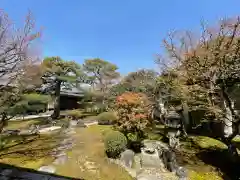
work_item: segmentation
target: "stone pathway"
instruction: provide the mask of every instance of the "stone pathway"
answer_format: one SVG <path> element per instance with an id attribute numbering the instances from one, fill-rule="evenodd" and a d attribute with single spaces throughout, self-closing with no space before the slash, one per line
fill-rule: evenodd
<path id="1" fill-rule="evenodd" d="M 49 174 L 55 174 L 57 165 L 63 165 L 67 162 L 70 157 L 67 156 L 66 151 L 72 148 L 75 144 L 74 140 L 72 135 L 76 133 L 75 128 L 78 127 L 77 123 L 71 122 L 69 127 L 61 132 L 67 136 L 62 141 L 57 148 L 53 149 L 52 154 L 55 160 L 50 164 L 43 166 L 38 169 L 39 172 L 31 173 L 33 172 L 24 172 L 17 170 L 7 169 L 0 171 L 0 179 L 7 180 L 13 179 L 17 176 L 15 179 L 21 179 L 32 180 L 30 179 L 39 180 L 43 180 L 47 179 L 52 180 L 67 180 L 67 177 L 54 177 Z M 165 168 L 161 166 L 161 164 L 156 167 L 142 167 L 142 159 L 138 156 L 134 155 L 134 168 L 130 167 L 126 167 L 121 160 L 116 160 L 110 159 L 110 162 L 113 162 L 123 167 L 134 179 L 141 180 L 176 180 L 178 179 L 174 173 L 168 172 Z M 81 155 L 81 152 L 79 152 L 79 156 L 76 162 L 81 161 L 78 165 L 79 171 L 87 171 L 96 175 L 97 178 L 98 170 L 100 165 L 95 162 L 91 161 L 85 154 L 83 158 Z M 83 123 L 88 127 L 97 124 L 97 122 L 90 122 L 88 123 Z M 45 173 L 51 173 L 46 175 Z M 159 145 L 155 143 L 154 145 Z M 149 142 L 150 144 L 153 142 Z"/>
<path id="2" fill-rule="evenodd" d="M 51 114 L 47 112 L 47 113 L 40 114 L 34 115 L 20 116 L 12 118 L 11 120 L 24 120 L 35 119 L 43 117 L 50 117 L 51 115 Z"/>
<path id="3" fill-rule="evenodd" d="M 38 169 L 38 172 L 27 172 L 23 170 L 20 170 L 20 168 L 6 169 L 0 170 L 0 179 L 3 180 L 10 180 L 15 179 L 15 180 L 19 179 L 34 180 L 63 180 L 72 179 L 74 178 L 61 177 L 57 177 L 53 175 L 56 171 L 56 166 L 59 165 L 65 164 L 65 163 L 68 159 L 68 155 L 64 152 L 66 151 L 74 146 L 74 139 L 70 136 L 75 133 L 76 133 L 74 129 L 75 124 L 70 126 L 70 127 L 62 131 L 66 135 L 66 137 L 59 145 L 59 146 L 52 150 L 52 154 L 51 154 L 55 159 L 51 164 L 43 166 Z M 43 133 L 50 132 L 56 130 L 58 130 L 62 127 L 54 126 L 52 127 L 45 128 L 39 133 Z M 48 175 L 44 173 L 49 173 L 52 175 Z"/>
<path id="4" fill-rule="evenodd" d="M 163 163 L 161 159 L 160 160 L 160 155 L 157 149 L 162 148 L 167 148 L 166 144 L 162 143 L 163 142 L 157 141 L 145 140 L 144 142 L 145 148 L 141 150 L 143 151 L 141 153 L 137 154 L 131 153 L 131 150 L 127 150 L 122 153 L 121 156 L 120 160 L 110 159 L 110 161 L 115 163 L 123 167 L 132 177 L 137 179 L 138 180 L 176 180 L 180 179 L 175 175 L 177 174 L 169 172 L 166 168 L 165 168 Z M 129 161 L 131 165 L 133 161 L 134 162 L 134 166 L 128 165 Z M 146 153 L 149 152 L 151 153 Z"/>
<path id="5" fill-rule="evenodd" d="M 38 171 L 32 172 L 28 172 L 24 169 L 11 167 L 11 168 L 0 169 L 0 180 L 16 180 L 20 179 L 29 180 L 62 180 L 75 179 L 73 178 L 72 178 L 56 176 L 54 174 L 56 171 L 56 166 L 60 165 L 64 165 L 67 162 L 68 158 L 66 151 L 72 148 L 75 144 L 74 140 L 71 136 L 76 133 L 75 128 L 78 127 L 88 127 L 92 125 L 96 125 L 98 123 L 96 122 L 83 122 L 78 124 L 77 122 L 73 121 L 72 121 L 67 129 L 63 130 L 62 133 L 66 135 L 66 138 L 62 140 L 62 141 L 59 145 L 59 146 L 54 149 L 53 149 L 51 154 L 54 158 L 55 159 L 51 164 L 43 166 L 38 169 Z M 88 171 L 95 173 L 97 168 L 95 163 L 90 161 L 85 161 L 84 166 L 83 168 Z M 40 130 L 40 133 L 44 133 L 49 132 L 56 130 L 60 130 L 62 128 L 58 126 L 54 126 L 50 127 L 44 128 Z M 25 119 L 29 119 L 42 117 L 46 117 L 51 116 L 48 114 L 44 114 L 40 115 L 31 115 L 23 118 Z"/>
<path id="6" fill-rule="evenodd" d="M 75 128 L 76 128 L 78 124 L 77 121 L 71 121 L 69 126 L 70 127 L 62 131 L 66 136 L 66 138 L 61 142 L 57 148 L 53 149 L 52 154 L 52 155 L 55 159 L 51 165 L 45 166 L 39 168 L 39 171 L 47 172 L 51 173 L 55 173 L 55 166 L 60 165 L 64 165 L 68 159 L 68 157 L 66 153 L 65 152 L 69 149 L 70 149 L 75 145 L 74 140 L 71 136 L 72 135 L 76 133 Z M 94 167 L 93 163 L 87 161 L 85 164 L 86 164 L 87 169 L 90 169 L 88 170 L 93 171 Z M 97 123 L 95 122 L 91 122 L 93 123 L 85 123 L 86 127 L 88 127 Z"/>
<path id="7" fill-rule="evenodd" d="M 39 130 L 39 133 L 47 133 L 52 131 L 61 129 L 61 127 L 59 126 L 53 126 L 49 127 L 43 128 Z"/>
<path id="8" fill-rule="evenodd" d="M 139 164 L 135 162 L 136 163 L 134 168 L 130 168 L 123 165 L 121 161 L 117 159 L 118 160 L 112 159 L 110 159 L 110 162 L 115 163 L 121 166 L 134 178 L 138 180 L 178 180 L 179 178 L 173 173 L 169 172 L 164 168 L 157 168 L 151 167 L 153 168 L 148 168 L 144 167 L 145 168 L 138 167 L 141 166 Z"/>

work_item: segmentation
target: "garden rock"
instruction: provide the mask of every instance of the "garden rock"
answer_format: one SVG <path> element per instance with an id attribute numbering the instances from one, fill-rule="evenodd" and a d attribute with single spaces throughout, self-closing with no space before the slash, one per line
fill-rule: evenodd
<path id="1" fill-rule="evenodd" d="M 69 123 L 70 127 L 73 127 L 77 125 L 79 123 L 75 120 L 71 120 Z"/>
<path id="2" fill-rule="evenodd" d="M 141 168 L 141 156 L 138 154 L 134 156 L 134 168 L 137 170 L 135 171 L 139 171 Z"/>
<path id="3" fill-rule="evenodd" d="M 55 160 L 53 163 L 55 165 L 61 165 L 65 164 L 65 163 L 67 160 L 67 156 L 65 155 L 61 155 L 63 156 L 60 156 L 56 159 Z"/>
<path id="4" fill-rule="evenodd" d="M 98 120 L 98 124 L 101 125 L 112 125 L 113 124 L 112 121 L 108 120 Z"/>
<path id="5" fill-rule="evenodd" d="M 52 156 L 57 157 L 66 156 L 66 153 L 64 152 L 57 152 Z"/>
<path id="6" fill-rule="evenodd" d="M 73 143 L 74 140 L 71 138 L 67 138 L 65 139 L 59 144 L 64 145 L 69 143 Z"/>
<path id="7" fill-rule="evenodd" d="M 176 174 L 179 178 L 179 180 L 187 180 L 188 174 L 186 169 L 182 167 L 178 167 L 177 172 L 176 170 Z"/>
<path id="8" fill-rule="evenodd" d="M 154 175 L 145 174 L 141 174 L 137 176 L 137 180 L 163 180 L 163 179 L 159 177 Z"/>
<path id="9" fill-rule="evenodd" d="M 135 169 L 127 167 L 128 166 L 123 165 L 123 163 L 118 159 L 111 159 L 110 157 L 109 161 L 112 163 L 114 163 L 122 167 L 128 172 L 131 177 L 136 178 L 137 174 L 137 171 Z"/>
<path id="10" fill-rule="evenodd" d="M 78 127 L 82 127 L 83 128 L 87 127 L 83 121 L 81 120 L 78 121 L 76 126 Z"/>
<path id="11" fill-rule="evenodd" d="M 159 159 L 159 154 L 157 150 L 153 148 L 142 148 L 141 153 L 141 166 L 144 167 L 154 167 L 158 168 L 163 167 L 163 164 L 160 158 Z"/>
<path id="12" fill-rule="evenodd" d="M 66 129 L 63 131 L 64 134 L 69 135 L 75 134 L 77 132 L 73 129 L 75 128 L 70 127 Z"/>
<path id="13" fill-rule="evenodd" d="M 92 125 L 97 125 L 99 123 L 96 121 L 94 122 L 85 123 L 86 126 L 88 127 Z"/>
<path id="14" fill-rule="evenodd" d="M 167 144 L 164 143 L 160 141 L 154 140 L 144 140 L 143 143 L 144 147 L 147 148 L 151 148 L 160 150 L 163 149 L 168 149 L 168 148 Z"/>
<path id="15" fill-rule="evenodd" d="M 87 161 L 84 163 L 84 167 L 88 170 L 92 172 L 94 172 L 97 168 L 94 162 Z"/>
<path id="16" fill-rule="evenodd" d="M 173 173 L 169 172 L 164 169 L 154 168 L 145 168 L 140 170 L 137 176 L 137 180 L 140 179 L 144 180 L 144 177 L 147 180 L 152 178 L 153 180 L 157 179 L 155 180 L 179 180 L 179 178 Z"/>
<path id="17" fill-rule="evenodd" d="M 76 133 L 77 132 L 73 129 L 75 128 L 68 128 L 68 130 L 66 134 L 71 135 Z"/>
<path id="18" fill-rule="evenodd" d="M 21 130 L 19 134 L 20 135 L 26 136 L 25 135 L 27 136 L 28 135 L 33 135 L 34 133 L 32 131 L 28 130 Z"/>
<path id="19" fill-rule="evenodd" d="M 38 169 L 40 171 L 50 173 L 55 173 L 56 170 L 55 167 L 54 167 L 50 165 L 48 166 L 43 166 Z"/>
<path id="20" fill-rule="evenodd" d="M 3 133 L 3 134 L 8 135 L 18 135 L 20 132 L 20 130 L 5 130 Z"/>
<path id="21" fill-rule="evenodd" d="M 163 160 L 163 163 L 165 167 L 166 168 L 171 172 L 176 172 L 178 168 L 178 166 L 176 160 L 176 156 L 174 152 L 172 150 L 164 149 L 162 153 L 162 156 L 161 156 Z"/>
<path id="22" fill-rule="evenodd" d="M 135 153 L 131 150 L 128 149 L 126 150 L 125 151 L 121 153 L 120 158 L 120 159 L 123 164 L 124 165 L 130 168 L 131 168 L 134 160 L 134 155 Z"/>
<path id="23" fill-rule="evenodd" d="M 61 151 L 69 149 L 73 147 L 73 143 L 72 142 L 68 142 L 70 143 L 63 144 L 58 147 L 57 148 L 58 151 Z"/>
<path id="24" fill-rule="evenodd" d="M 61 126 L 50 126 L 52 127 L 43 128 L 39 130 L 39 133 L 44 133 L 51 132 L 55 130 L 61 129 Z"/>

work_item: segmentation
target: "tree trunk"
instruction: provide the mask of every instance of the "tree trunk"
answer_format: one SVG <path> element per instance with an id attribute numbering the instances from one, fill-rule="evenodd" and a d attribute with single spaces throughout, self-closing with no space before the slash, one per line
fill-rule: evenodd
<path id="1" fill-rule="evenodd" d="M 234 107 L 234 103 L 229 96 L 225 90 L 225 86 L 222 85 L 221 90 L 222 90 L 221 94 L 223 102 L 223 105 L 225 116 L 223 120 L 224 122 L 224 136 L 225 138 L 229 138 L 234 134 L 233 123 L 236 117 Z"/>
<path id="2" fill-rule="evenodd" d="M 187 137 L 187 129 L 184 122 L 184 118 L 181 112 L 182 119 L 181 117 L 181 125 L 180 129 L 181 133 L 181 136 L 185 138 Z"/>
<path id="3" fill-rule="evenodd" d="M 187 132 L 189 125 L 190 121 L 189 120 L 189 114 L 188 107 L 185 103 L 183 104 L 182 105 L 182 111 L 180 112 L 181 118 L 181 130 L 180 128 L 183 137 L 187 137 Z"/>
<path id="4" fill-rule="evenodd" d="M 7 117 L 5 113 L 3 113 L 1 118 L 0 125 L 0 133 L 2 133 L 3 129 L 6 124 L 6 119 Z"/>
<path id="5" fill-rule="evenodd" d="M 235 125 L 234 122 L 234 121 L 236 117 L 234 109 L 234 102 L 233 102 L 225 91 L 225 89 L 223 85 L 222 87 L 222 94 L 223 104 L 225 112 L 224 123 L 224 134 L 223 141 L 228 147 L 228 151 L 230 155 L 230 159 L 233 161 L 235 161 L 237 159 L 238 155 L 237 149 L 235 145 L 232 143 L 232 139 L 235 137 L 236 133 L 237 132 L 236 127 L 232 127 Z"/>
<path id="6" fill-rule="evenodd" d="M 226 114 L 224 120 L 224 137 L 228 137 L 232 135 L 233 133 L 233 122 L 234 118 L 233 120 L 233 115 L 230 109 L 230 107 L 228 107 L 226 102 L 225 99 L 223 105 L 224 103 L 225 113 Z"/>
<path id="7" fill-rule="evenodd" d="M 54 111 L 52 115 L 50 116 L 54 119 L 57 119 L 60 115 L 60 94 L 61 86 L 61 82 L 59 82 L 61 81 L 57 82 L 55 92 L 54 108 Z"/>
<path id="8" fill-rule="evenodd" d="M 190 123 L 189 110 L 188 105 L 184 103 L 183 105 L 183 109 L 182 114 L 184 118 L 184 122 L 183 120 L 184 123 L 184 127 L 185 125 L 186 129 L 189 129 Z"/>

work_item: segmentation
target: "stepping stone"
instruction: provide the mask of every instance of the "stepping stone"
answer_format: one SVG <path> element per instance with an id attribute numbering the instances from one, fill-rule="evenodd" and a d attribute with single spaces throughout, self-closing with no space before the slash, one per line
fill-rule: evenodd
<path id="1" fill-rule="evenodd" d="M 61 145 L 60 143 L 60 146 L 56 148 L 58 151 L 61 151 L 69 149 L 73 147 L 73 143 L 71 142 L 64 144 Z"/>
<path id="2" fill-rule="evenodd" d="M 76 133 L 74 129 L 72 128 L 67 129 L 65 132 L 67 135 L 75 134 Z"/>
<path id="3" fill-rule="evenodd" d="M 20 132 L 20 130 L 4 130 L 6 131 L 2 132 L 2 134 L 9 135 L 18 135 Z"/>
<path id="4" fill-rule="evenodd" d="M 93 122 L 89 123 L 86 123 L 84 124 L 88 127 L 92 125 L 97 125 L 99 123 L 97 122 Z"/>
<path id="5" fill-rule="evenodd" d="M 97 168 L 96 167 L 94 162 L 86 161 L 84 164 L 84 166 L 89 170 Z"/>
<path id="6" fill-rule="evenodd" d="M 163 179 L 154 175 L 142 174 L 137 176 L 137 180 L 163 180 Z"/>
<path id="7" fill-rule="evenodd" d="M 71 138 L 66 138 L 68 139 L 64 139 L 61 143 L 62 144 L 68 143 L 73 141 L 73 139 Z"/>
<path id="8" fill-rule="evenodd" d="M 60 156 L 56 159 L 55 160 L 53 163 L 55 165 L 61 165 L 65 164 L 66 160 L 67 162 L 68 157 L 65 155 L 61 156 Z"/>
<path id="9" fill-rule="evenodd" d="M 56 169 L 56 168 L 50 165 L 48 166 L 43 166 L 38 169 L 38 171 L 40 171 L 50 173 L 55 173 Z"/>
<path id="10" fill-rule="evenodd" d="M 53 131 L 60 129 L 62 128 L 59 126 L 53 126 L 51 127 L 44 128 L 39 130 L 39 133 L 45 133 Z"/>
<path id="11" fill-rule="evenodd" d="M 64 152 L 58 152 L 60 153 L 56 153 L 55 157 L 67 156 L 66 155 L 66 153 Z"/>
<path id="12" fill-rule="evenodd" d="M 123 152 L 121 154 L 120 160 L 123 164 L 125 166 L 129 168 L 131 168 L 134 160 L 134 157 L 135 153 L 131 150 L 128 149 Z"/>

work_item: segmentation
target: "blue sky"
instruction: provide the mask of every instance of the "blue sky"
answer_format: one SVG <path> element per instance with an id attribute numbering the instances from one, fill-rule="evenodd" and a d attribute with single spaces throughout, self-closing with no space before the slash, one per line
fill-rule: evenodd
<path id="1" fill-rule="evenodd" d="M 240 0 L 147 0 L 52 0 L 0 0 L 0 8 L 4 9 L 14 21 L 18 23 L 22 22 L 29 8 L 33 13 L 38 27 L 43 27 L 43 36 L 41 41 L 42 53 L 43 56 L 60 56 L 64 59 L 69 60 L 74 60 L 82 63 L 85 58 L 89 58 L 98 57 L 109 61 L 118 65 L 120 72 L 125 73 L 136 70 L 140 68 L 151 68 L 155 66 L 154 63 L 155 54 L 161 52 L 161 41 L 166 36 L 169 31 L 178 29 L 182 30 L 187 29 L 191 29 L 196 31 L 199 27 L 199 21 L 203 18 L 211 23 L 216 22 L 219 18 L 224 17 L 240 15 Z"/>

